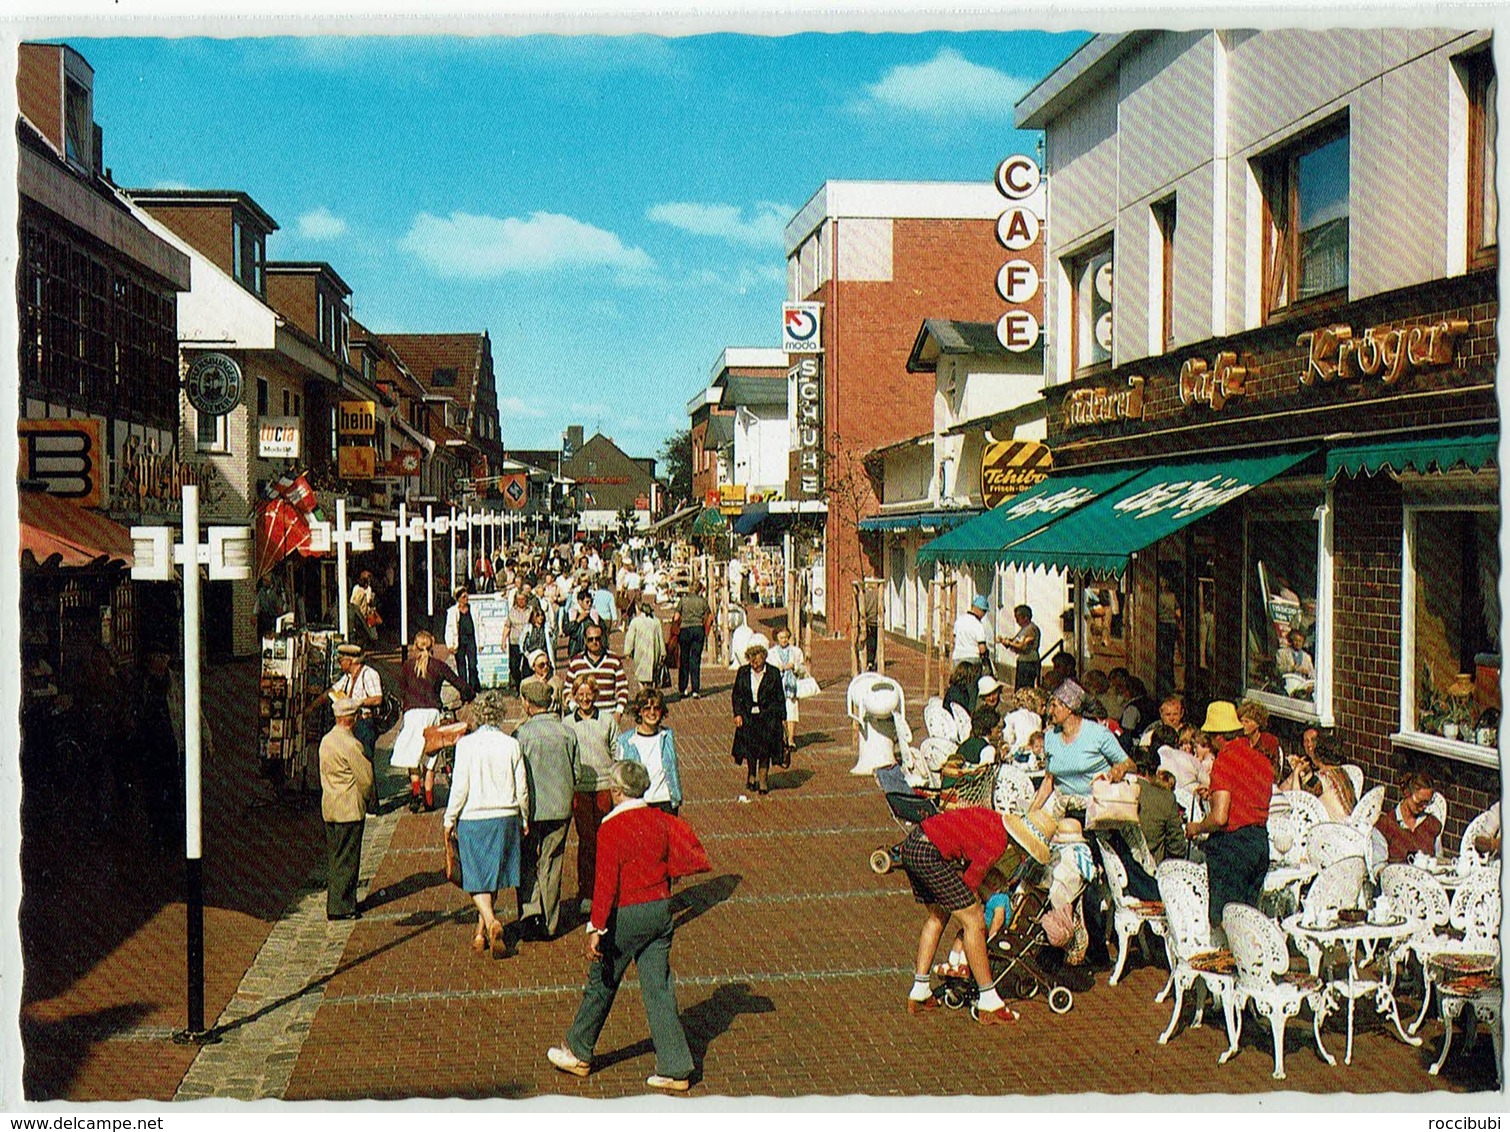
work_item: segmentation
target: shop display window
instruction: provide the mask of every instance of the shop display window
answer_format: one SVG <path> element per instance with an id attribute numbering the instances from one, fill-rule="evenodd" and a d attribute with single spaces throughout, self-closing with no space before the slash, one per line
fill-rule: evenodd
<path id="1" fill-rule="evenodd" d="M 1070 275 L 1072 283 L 1073 369 L 1076 373 L 1090 368 L 1109 364 L 1112 356 L 1113 250 L 1109 242 L 1070 261 Z"/>
<path id="2" fill-rule="evenodd" d="M 1414 678 L 1402 681 L 1402 731 L 1477 748 L 1496 749 L 1500 704 L 1500 631 L 1498 511 L 1490 507 L 1407 507 L 1405 518 L 1406 563 L 1402 597 L 1404 613 L 1402 671 Z M 1477 752 L 1461 752 L 1471 758 Z"/>
<path id="3" fill-rule="evenodd" d="M 1318 584 L 1318 522 L 1312 517 L 1298 514 L 1292 517 L 1265 517 L 1248 522 L 1245 574 L 1246 619 L 1245 658 L 1248 695 L 1262 699 L 1272 709 L 1308 718 L 1315 714 L 1317 698 Z"/>

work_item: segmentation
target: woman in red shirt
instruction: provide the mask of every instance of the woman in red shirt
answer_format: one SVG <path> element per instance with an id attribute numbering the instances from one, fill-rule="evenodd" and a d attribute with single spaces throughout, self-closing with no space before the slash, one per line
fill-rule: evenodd
<path id="1" fill-rule="evenodd" d="M 674 928 L 670 910 L 670 879 L 711 868 L 692 828 L 673 815 L 646 805 L 642 798 L 649 786 L 649 773 L 639 762 L 619 761 L 613 765 L 610 793 L 614 806 L 598 828 L 596 870 L 587 952 L 592 962 L 580 1007 L 563 1046 L 550 1048 L 546 1056 L 557 1069 L 585 1078 L 590 1072 L 593 1052 L 630 962 L 635 963 L 656 1057 L 656 1073 L 647 1078 L 647 1087 L 673 1092 L 687 1092 L 694 1064 L 678 1015 L 669 961 Z"/>

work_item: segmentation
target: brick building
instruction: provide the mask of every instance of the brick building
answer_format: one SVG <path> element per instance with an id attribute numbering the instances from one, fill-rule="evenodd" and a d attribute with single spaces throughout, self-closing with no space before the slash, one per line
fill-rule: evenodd
<path id="1" fill-rule="evenodd" d="M 1498 412 L 1495 399 L 1497 260 L 1494 184 L 1495 83 L 1489 32 L 1403 30 L 1139 32 L 1095 37 L 1018 103 L 1018 125 L 1044 129 L 1050 193 L 1047 304 L 1048 431 L 1056 469 L 1003 559 L 1066 569 L 1075 577 L 1081 665 L 1124 664 L 1158 690 L 1184 689 L 1198 712 L 1209 698 L 1258 700 L 1287 748 L 1311 725 L 1335 733 L 1341 753 L 1395 804 L 1402 771 L 1426 770 L 1446 797 L 1448 848 L 1473 816 L 1499 797 L 1500 676 Z"/>
<path id="2" fill-rule="evenodd" d="M 827 500 L 827 514 L 821 534 L 810 547 L 803 539 L 798 549 L 824 559 L 824 588 L 812 587 L 815 611 L 826 607 L 830 629 L 848 632 L 848 596 L 853 580 L 881 572 L 879 538 L 858 532 L 857 521 L 877 511 L 878 499 L 862 462 L 868 451 L 932 429 L 933 389 L 908 373 L 908 360 L 922 321 L 940 315 L 971 321 L 996 321 L 1004 305 L 994 286 L 1004 256 L 994 228 L 1004 201 L 991 183 L 826 182 L 786 226 L 788 300 L 821 303 L 821 355 L 792 355 L 793 364 L 806 357 L 818 371 L 821 426 L 816 455 L 823 468 L 818 482 L 803 479 L 803 437 L 793 397 L 792 462 L 787 493 L 788 504 Z M 801 388 L 812 388 L 810 373 Z"/>

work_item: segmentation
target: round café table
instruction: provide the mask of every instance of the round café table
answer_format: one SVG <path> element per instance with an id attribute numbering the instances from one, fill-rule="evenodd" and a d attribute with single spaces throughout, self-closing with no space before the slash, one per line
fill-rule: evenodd
<path id="1" fill-rule="evenodd" d="M 1401 1024 L 1391 982 L 1385 974 L 1384 955 L 1412 934 L 1414 924 L 1402 918 L 1383 923 L 1339 923 L 1331 927 L 1308 926 L 1303 922 L 1305 913 L 1297 913 L 1285 919 L 1282 926 L 1311 964 L 1312 973 L 1317 975 L 1326 947 L 1337 947 L 1347 954 L 1346 977 L 1329 977 L 1328 986 L 1348 1000 L 1345 1064 L 1351 1064 L 1356 1000 L 1367 995 L 1373 995 L 1375 1012 L 1389 1018 L 1401 1040 L 1410 1045 L 1419 1046 L 1423 1039 L 1406 1034 Z M 1380 952 L 1379 977 L 1361 977 L 1358 968 L 1373 959 L 1376 951 Z M 1360 949 L 1365 954 L 1361 964 L 1359 960 Z"/>

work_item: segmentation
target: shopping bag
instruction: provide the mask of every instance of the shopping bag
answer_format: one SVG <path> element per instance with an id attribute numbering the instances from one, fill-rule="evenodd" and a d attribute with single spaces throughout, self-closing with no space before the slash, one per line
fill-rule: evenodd
<path id="1" fill-rule="evenodd" d="M 462 879 L 459 852 L 459 847 L 456 833 L 453 829 L 445 832 L 445 875 L 448 882 L 458 887 L 462 886 Z"/>
<path id="2" fill-rule="evenodd" d="M 816 678 L 809 676 L 798 676 L 795 696 L 799 700 L 808 699 L 818 695 L 820 691 L 820 685 Z"/>
<path id="3" fill-rule="evenodd" d="M 1105 778 L 1098 778 L 1092 781 L 1085 828 L 1092 831 L 1112 828 L 1119 825 L 1134 824 L 1138 823 L 1138 806 L 1141 790 L 1139 783 L 1124 781 L 1116 784 Z"/>

